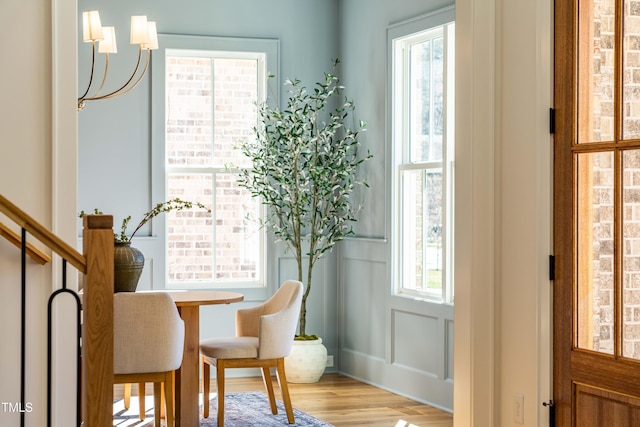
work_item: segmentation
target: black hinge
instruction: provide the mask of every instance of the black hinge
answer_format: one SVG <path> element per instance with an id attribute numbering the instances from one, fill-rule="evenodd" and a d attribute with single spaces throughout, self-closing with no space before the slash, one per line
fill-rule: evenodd
<path id="1" fill-rule="evenodd" d="M 550 108 L 549 113 L 549 130 L 550 134 L 554 134 L 555 132 L 555 110 L 554 108 Z"/>
<path id="2" fill-rule="evenodd" d="M 543 405 L 544 406 L 549 408 L 549 427 L 555 427 L 555 402 L 552 400 L 547 401 L 549 402 L 544 402 Z"/>
<path id="3" fill-rule="evenodd" d="M 549 255 L 549 280 L 552 281 L 555 279 L 555 256 L 553 255 Z"/>

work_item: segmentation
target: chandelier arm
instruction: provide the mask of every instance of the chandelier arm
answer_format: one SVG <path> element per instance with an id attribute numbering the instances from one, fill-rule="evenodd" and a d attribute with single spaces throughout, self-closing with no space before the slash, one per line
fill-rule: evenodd
<path id="1" fill-rule="evenodd" d="M 115 97 L 121 94 L 121 93 L 131 82 L 135 76 L 140 66 L 141 59 L 142 53 L 142 48 L 140 45 L 139 49 L 137 62 L 133 72 L 127 81 L 119 88 L 109 93 L 104 95 L 87 98 L 83 98 L 83 101 L 92 101 L 106 99 Z M 147 65 L 148 63 L 148 57 L 147 59 Z"/>
<path id="2" fill-rule="evenodd" d="M 135 88 L 140 82 L 143 78 L 148 68 L 150 62 L 151 50 L 144 49 L 147 50 L 144 68 L 139 76 L 135 82 L 120 92 L 112 94 L 105 95 L 98 99 L 107 99 L 126 94 Z"/>
<path id="3" fill-rule="evenodd" d="M 99 88 L 93 96 L 94 97 L 96 97 L 102 90 L 103 89 L 106 82 L 108 72 L 109 64 L 109 53 L 105 53 L 105 69 L 102 81 Z"/>
<path id="4" fill-rule="evenodd" d="M 87 95 L 91 87 L 93 82 L 94 72 L 95 63 L 95 59 L 96 51 L 95 53 L 96 42 L 92 40 L 92 57 L 91 70 L 89 82 L 87 87 L 85 91 L 82 96 L 78 98 L 78 104 L 82 103 Z"/>

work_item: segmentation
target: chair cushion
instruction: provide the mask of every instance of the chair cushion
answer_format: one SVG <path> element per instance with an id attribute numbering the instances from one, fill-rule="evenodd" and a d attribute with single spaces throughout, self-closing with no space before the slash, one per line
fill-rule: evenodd
<path id="1" fill-rule="evenodd" d="M 200 341 L 200 352 L 203 356 L 216 359 L 256 358 L 258 355 L 258 346 L 259 342 L 257 337 L 230 337 L 226 338 L 213 338 Z"/>

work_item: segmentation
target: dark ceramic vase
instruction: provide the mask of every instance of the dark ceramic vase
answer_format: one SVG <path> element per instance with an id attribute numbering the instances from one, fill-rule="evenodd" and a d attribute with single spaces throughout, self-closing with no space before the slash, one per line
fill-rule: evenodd
<path id="1" fill-rule="evenodd" d="M 129 242 L 116 242 L 114 252 L 114 292 L 135 292 L 141 274 L 144 266 L 144 257 L 141 251 L 131 246 Z"/>

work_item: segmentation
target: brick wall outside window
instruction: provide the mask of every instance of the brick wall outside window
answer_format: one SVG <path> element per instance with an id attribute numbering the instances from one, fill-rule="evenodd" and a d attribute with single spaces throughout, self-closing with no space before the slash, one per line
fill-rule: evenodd
<path id="1" fill-rule="evenodd" d="M 166 63 L 167 116 L 165 142 L 167 167 L 167 186 L 168 198 L 179 197 L 185 200 L 198 201 L 213 209 L 211 215 L 198 209 L 173 212 L 167 215 L 167 265 L 169 282 L 220 282 L 257 281 L 261 272 L 260 229 L 247 216 L 257 218 L 259 210 L 259 202 L 236 184 L 236 175 L 228 171 L 227 166 L 246 167 L 249 163 L 235 147 L 241 140 L 252 137 L 257 118 L 256 103 L 258 96 L 258 68 L 256 59 L 214 57 L 168 56 Z"/>
<path id="2" fill-rule="evenodd" d="M 612 152 L 593 155 L 591 175 L 593 176 L 591 218 L 593 241 L 591 269 L 593 280 L 591 323 L 593 334 L 592 350 L 614 354 L 614 220 L 614 169 Z M 622 278 L 622 356 L 640 360 L 640 151 L 628 150 L 623 153 L 622 168 Z M 594 1 L 593 31 L 592 82 L 591 134 L 586 137 L 592 141 L 612 141 L 614 137 L 614 23 L 614 3 L 610 0 Z M 623 71 L 622 130 L 624 139 L 640 138 L 640 1 L 625 1 L 624 11 L 625 45 Z M 588 125 L 578 117 L 579 125 L 583 128 Z"/>

